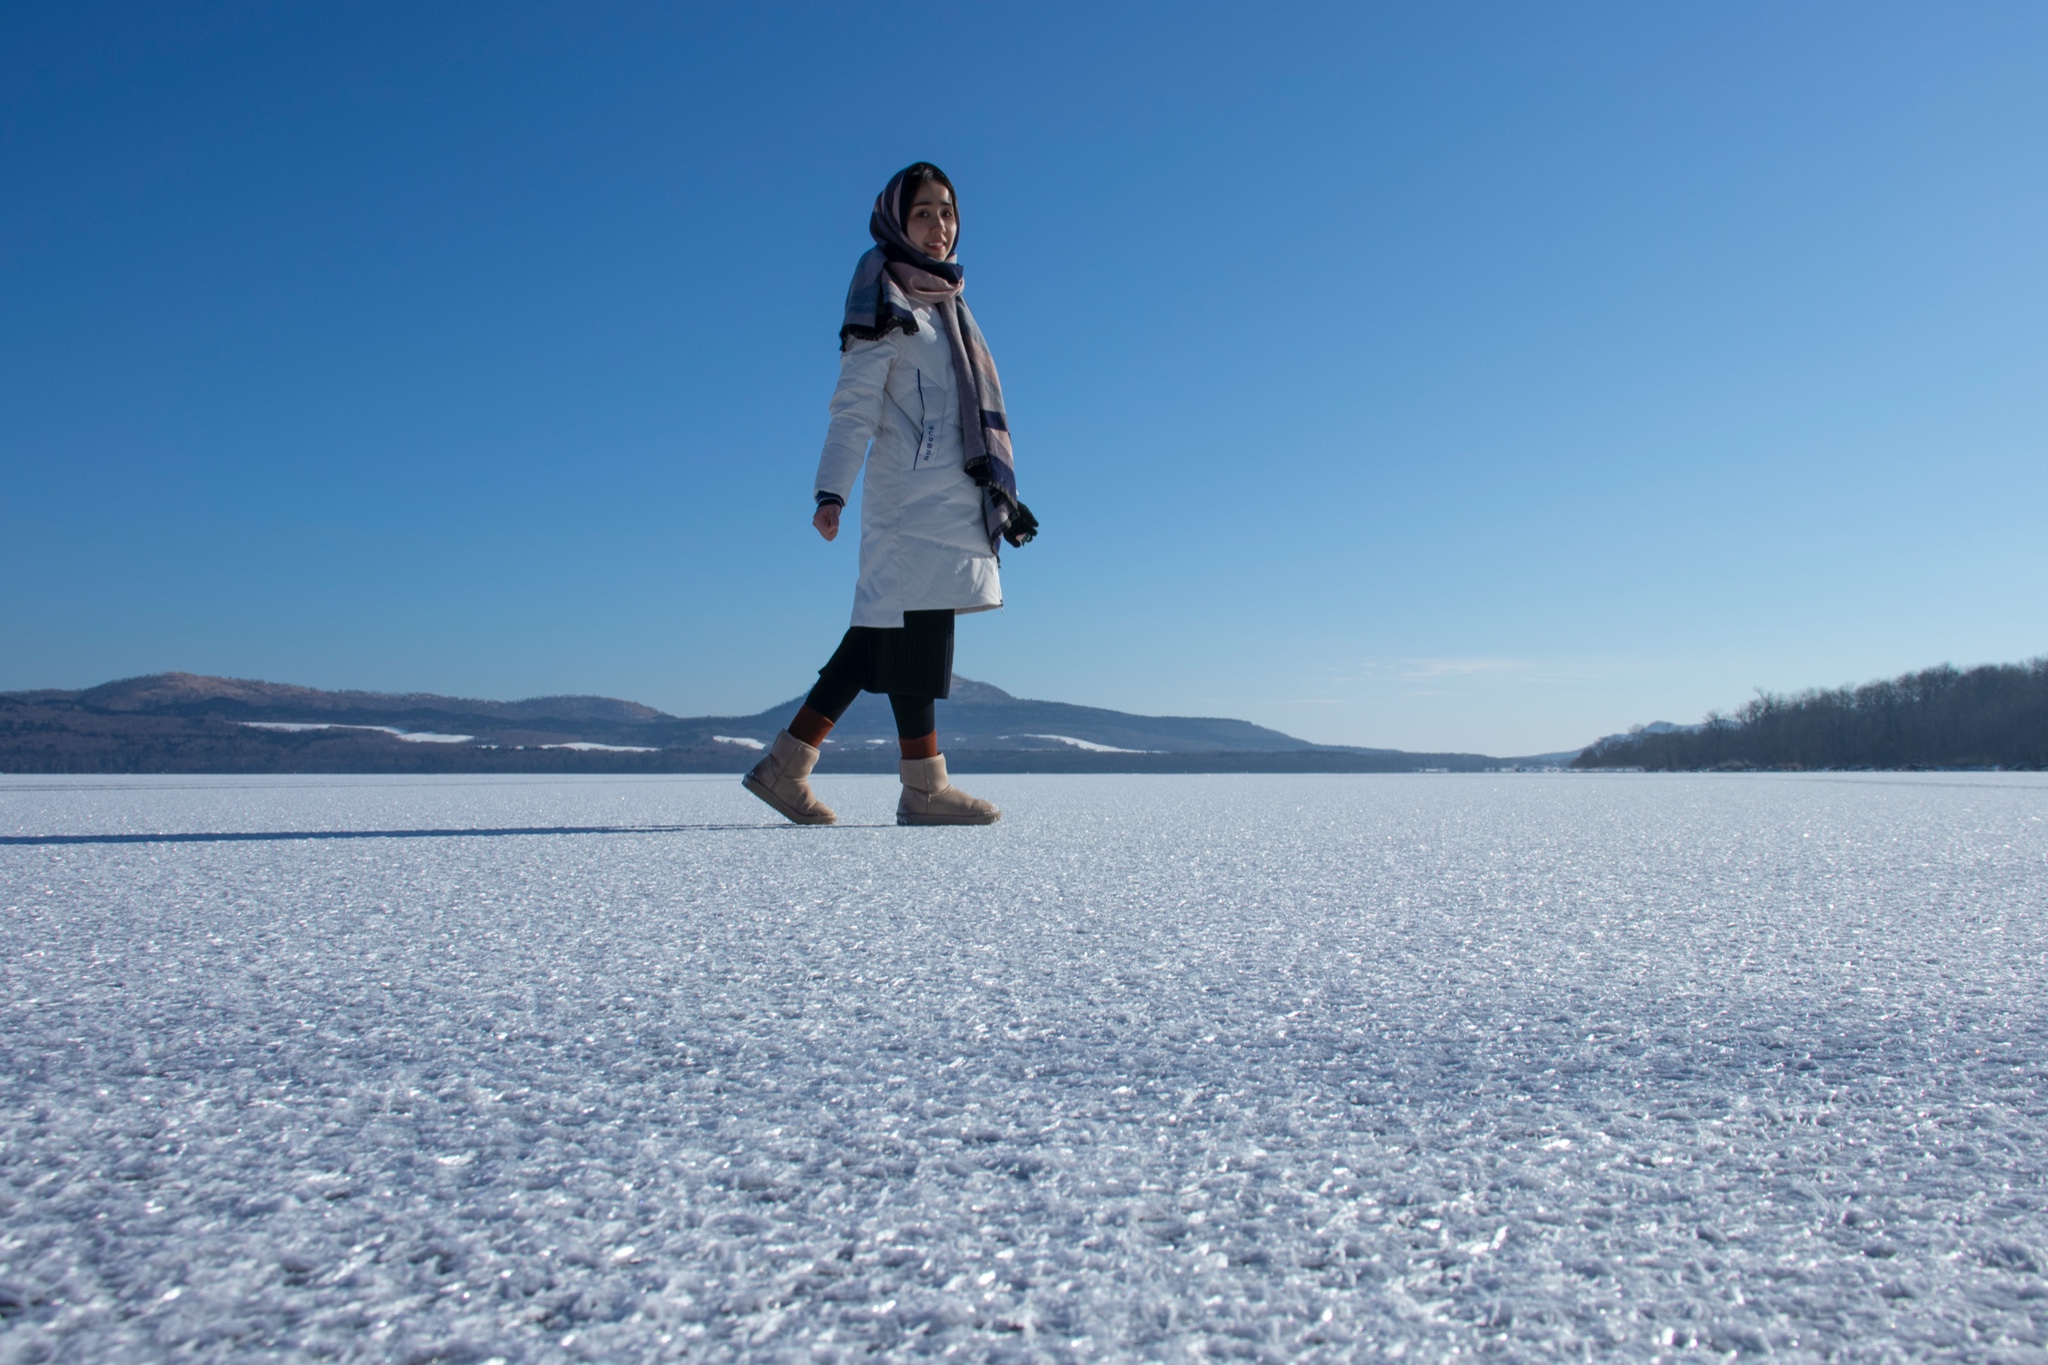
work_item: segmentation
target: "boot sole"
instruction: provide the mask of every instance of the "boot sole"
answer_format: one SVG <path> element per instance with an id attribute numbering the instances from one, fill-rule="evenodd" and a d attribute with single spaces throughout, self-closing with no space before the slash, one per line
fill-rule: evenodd
<path id="1" fill-rule="evenodd" d="M 759 783 L 749 774 L 742 779 L 743 787 L 793 823 L 804 825 L 831 825 L 836 823 L 836 813 L 828 813 L 822 816 L 802 813 L 786 805 L 766 786 Z"/>
<path id="2" fill-rule="evenodd" d="M 914 816 L 898 812 L 896 823 L 900 826 L 944 826 L 948 825 L 971 826 L 983 826 L 997 823 L 1001 818 L 1000 812 L 985 816 L 947 817 L 939 816 Z"/>

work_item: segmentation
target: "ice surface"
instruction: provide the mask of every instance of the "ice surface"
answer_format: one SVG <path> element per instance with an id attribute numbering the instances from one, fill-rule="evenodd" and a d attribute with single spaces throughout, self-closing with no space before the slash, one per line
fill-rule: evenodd
<path id="1" fill-rule="evenodd" d="M 0 1361 L 260 1358 L 390 1360 L 1414 1358 L 1773 1353 L 1789 1358 L 2041 1360 L 2048 1333 L 2048 782 L 2034 775 L 1908 776 L 975 776 L 966 785 L 1006 808 L 989 829 L 896 829 L 893 782 L 848 775 L 819 781 L 846 826 L 781 827 L 730 778 L 0 779 Z M 258 837 L 120 842 L 149 832 Z"/>

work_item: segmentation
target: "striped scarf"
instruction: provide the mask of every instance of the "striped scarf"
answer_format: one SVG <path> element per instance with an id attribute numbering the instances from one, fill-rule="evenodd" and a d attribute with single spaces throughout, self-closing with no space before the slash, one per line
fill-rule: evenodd
<path id="1" fill-rule="evenodd" d="M 984 338 L 964 298 L 964 274 L 955 257 L 935 261 L 908 240 L 900 216 L 900 194 L 907 170 L 895 175 L 877 198 L 868 226 L 877 245 L 860 257 L 849 289 L 840 337 L 842 351 L 849 339 L 877 340 L 898 329 L 913 335 L 918 329 L 912 306 L 928 306 L 938 315 L 949 343 L 955 375 L 966 471 L 983 490 L 984 523 L 993 551 L 1001 538 L 1020 546 L 1036 534 L 1036 521 L 1017 499 L 1013 456 L 999 377 Z"/>

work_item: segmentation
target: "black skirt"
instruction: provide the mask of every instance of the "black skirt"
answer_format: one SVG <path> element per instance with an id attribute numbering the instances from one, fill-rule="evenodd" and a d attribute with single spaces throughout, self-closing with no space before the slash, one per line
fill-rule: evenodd
<path id="1" fill-rule="evenodd" d="M 904 612 L 905 624 L 900 628 L 851 627 L 833 655 L 819 675 L 857 682 L 862 691 L 941 699 L 949 697 L 952 676 L 955 612 L 950 609 Z"/>

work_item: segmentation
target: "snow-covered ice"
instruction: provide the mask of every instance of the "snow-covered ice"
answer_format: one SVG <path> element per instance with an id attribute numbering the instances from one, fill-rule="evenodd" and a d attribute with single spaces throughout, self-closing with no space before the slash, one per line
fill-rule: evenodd
<path id="1" fill-rule="evenodd" d="M 893 781 L 847 776 L 819 783 L 847 826 L 786 828 L 727 778 L 0 779 L 0 1361 L 266 1358 L 376 1360 L 1445 1358 L 1774 1352 L 1787 1358 L 2043 1360 L 2048 1319 L 2048 780 L 2034 774 L 1909 776 L 977 776 L 962 782 L 1007 811 L 990 829 L 896 829 Z"/>

